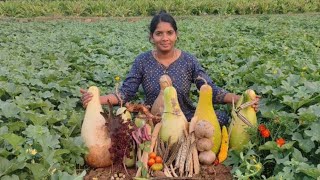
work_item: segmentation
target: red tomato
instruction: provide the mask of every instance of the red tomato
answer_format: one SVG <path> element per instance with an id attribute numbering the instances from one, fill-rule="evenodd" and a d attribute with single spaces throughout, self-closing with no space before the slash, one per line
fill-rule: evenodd
<path id="1" fill-rule="evenodd" d="M 151 152 L 150 154 L 149 152 L 149 159 L 155 159 L 157 155 L 156 154 L 155 152 Z"/>
<path id="2" fill-rule="evenodd" d="M 162 163 L 163 161 L 162 157 L 158 156 L 156 156 L 155 161 L 157 163 Z"/>
<path id="3" fill-rule="evenodd" d="M 149 168 L 150 167 L 154 164 L 155 164 L 155 159 L 151 158 L 150 160 L 149 158 L 147 165 L 148 163 Z"/>

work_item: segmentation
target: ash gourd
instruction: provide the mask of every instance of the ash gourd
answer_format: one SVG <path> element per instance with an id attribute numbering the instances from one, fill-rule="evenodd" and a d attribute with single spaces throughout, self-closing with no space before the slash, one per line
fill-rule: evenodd
<path id="1" fill-rule="evenodd" d="M 111 137 L 107 127 L 105 124 L 106 122 L 105 118 L 101 114 L 103 110 L 99 99 L 100 95 L 99 89 L 95 86 L 91 86 L 88 90 L 93 95 L 92 99 L 88 104 L 86 109 L 81 131 L 81 136 L 84 140 L 85 144 L 88 148 L 88 154 L 86 154 L 85 159 L 86 163 L 90 166 L 96 168 L 106 167 L 112 165 L 112 154 L 108 151 L 111 146 Z"/>

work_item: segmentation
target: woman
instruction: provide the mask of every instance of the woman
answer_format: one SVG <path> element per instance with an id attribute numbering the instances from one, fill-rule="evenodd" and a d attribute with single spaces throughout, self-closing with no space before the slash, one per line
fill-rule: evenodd
<path id="1" fill-rule="evenodd" d="M 185 115 L 188 120 L 192 118 L 195 111 L 195 108 L 189 98 L 189 93 L 192 83 L 195 83 L 198 89 L 205 83 L 195 79 L 199 76 L 205 78 L 208 83 L 213 89 L 213 100 L 214 104 L 219 103 L 232 103 L 232 99 L 236 101 L 241 97 L 235 94 L 230 93 L 214 84 L 209 76 L 204 71 L 194 56 L 174 47 L 178 37 L 178 31 L 176 22 L 172 16 L 165 12 L 161 12 L 154 16 L 149 27 L 150 32 L 149 41 L 154 45 L 154 49 L 141 54 L 136 58 L 130 71 L 119 90 L 121 98 L 114 94 L 110 94 L 100 97 L 101 104 L 107 104 L 108 101 L 114 105 L 119 104 L 119 97 L 125 102 L 130 101 L 135 95 L 141 83 L 146 96 L 145 103 L 147 105 L 152 105 L 158 95 L 160 90 L 159 81 L 160 75 L 167 74 L 171 77 L 173 84 L 177 91 L 180 106 Z M 221 125 L 224 125 L 228 123 L 228 117 L 225 112 L 216 111 L 218 119 Z M 92 95 L 81 89 L 82 97 L 82 102 L 85 108 L 92 97 Z M 253 105 L 257 112 L 258 103 Z"/>

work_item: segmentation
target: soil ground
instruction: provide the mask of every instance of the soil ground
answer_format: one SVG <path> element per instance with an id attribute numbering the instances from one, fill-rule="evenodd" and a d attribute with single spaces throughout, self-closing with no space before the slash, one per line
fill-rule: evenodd
<path id="1" fill-rule="evenodd" d="M 84 179 L 87 180 L 107 180 L 114 179 L 111 177 L 118 177 L 120 176 L 119 180 L 131 180 L 135 176 L 136 170 L 135 168 L 129 168 L 125 170 L 125 168 L 121 165 L 114 165 L 107 168 L 105 168 L 91 169 L 85 177 Z M 201 166 L 201 170 L 200 174 L 195 176 L 192 178 L 171 178 L 165 177 L 149 178 L 152 179 L 191 179 L 222 180 L 232 180 L 232 176 L 230 172 L 231 168 L 225 166 L 221 164 L 220 164 L 216 166 L 212 165 L 208 166 Z"/>

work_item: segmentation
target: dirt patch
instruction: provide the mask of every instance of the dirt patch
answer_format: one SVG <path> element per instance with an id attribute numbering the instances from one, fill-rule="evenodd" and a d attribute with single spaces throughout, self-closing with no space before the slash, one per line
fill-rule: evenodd
<path id="1" fill-rule="evenodd" d="M 122 165 L 121 164 L 119 165 L 114 165 L 107 168 L 105 168 L 91 169 L 84 179 L 87 180 L 104 180 L 117 179 L 117 177 L 121 180 L 132 180 L 135 175 L 137 169 L 133 168 L 127 168 L 127 173 L 126 171 Z M 171 178 L 165 177 L 149 178 L 152 179 L 200 179 L 221 180 L 232 180 L 232 176 L 230 172 L 231 168 L 225 166 L 221 164 L 220 164 L 216 166 L 212 165 L 208 166 L 201 166 L 201 170 L 200 174 L 195 176 L 191 178 Z"/>

